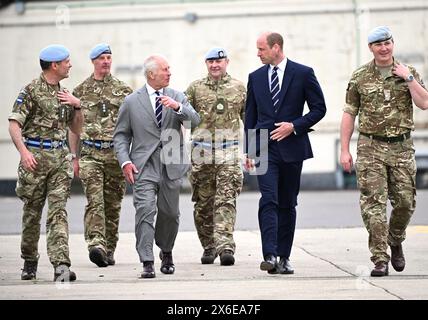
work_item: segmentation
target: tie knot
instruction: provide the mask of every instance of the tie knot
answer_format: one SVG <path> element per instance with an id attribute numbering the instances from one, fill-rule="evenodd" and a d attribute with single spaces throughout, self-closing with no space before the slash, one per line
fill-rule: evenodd
<path id="1" fill-rule="evenodd" d="M 160 96 L 160 92 L 159 91 L 155 91 L 155 94 L 158 96 Z"/>
<path id="2" fill-rule="evenodd" d="M 275 72 L 278 70 L 278 66 L 274 66 L 273 69 L 274 73 Z"/>

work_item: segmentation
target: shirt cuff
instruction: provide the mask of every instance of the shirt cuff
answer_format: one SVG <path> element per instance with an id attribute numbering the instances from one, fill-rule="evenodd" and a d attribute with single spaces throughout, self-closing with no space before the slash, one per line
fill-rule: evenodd
<path id="1" fill-rule="evenodd" d="M 173 111 L 176 112 L 178 114 L 182 114 L 182 109 L 183 105 L 181 103 L 177 103 L 179 104 L 179 109 L 177 111 Z"/>
<path id="2" fill-rule="evenodd" d="M 124 167 L 124 166 L 130 163 L 133 163 L 130 161 L 126 161 L 122 163 L 121 168 L 122 170 Z"/>

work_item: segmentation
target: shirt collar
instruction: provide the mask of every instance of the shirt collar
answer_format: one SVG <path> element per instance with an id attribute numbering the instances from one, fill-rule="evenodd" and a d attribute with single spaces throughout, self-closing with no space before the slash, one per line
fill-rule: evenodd
<path id="1" fill-rule="evenodd" d="M 284 72 L 286 67 L 287 62 L 287 58 L 285 57 L 277 66 L 280 71 Z M 273 69 L 275 66 L 271 64 L 270 66 L 270 70 L 274 70 Z"/>
<path id="2" fill-rule="evenodd" d="M 164 88 L 158 89 L 160 90 L 154 90 L 156 89 L 152 88 L 148 83 L 146 85 L 148 94 L 150 95 L 148 96 L 155 94 L 156 91 L 158 91 L 162 96 L 163 94 Z"/>

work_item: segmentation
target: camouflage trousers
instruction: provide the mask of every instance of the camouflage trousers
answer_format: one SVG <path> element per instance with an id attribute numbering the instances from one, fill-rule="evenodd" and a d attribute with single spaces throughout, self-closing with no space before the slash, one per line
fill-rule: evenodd
<path id="1" fill-rule="evenodd" d="M 27 261 L 38 261 L 39 256 L 38 251 L 38 244 L 40 236 L 40 222 L 46 198 L 48 202 L 48 207 L 46 225 L 47 253 L 51 264 L 55 267 L 61 264 L 65 264 L 70 266 L 69 249 L 68 241 L 69 237 L 66 207 L 66 203 L 70 195 L 71 182 L 73 178 L 73 168 L 70 155 L 67 149 L 42 150 L 35 148 L 28 148 L 33 154 L 37 162 L 37 167 L 34 172 L 26 171 L 20 163 L 18 169 L 18 180 L 16 190 L 16 194 L 24 203 L 23 209 L 22 224 L 21 257 Z"/>
<path id="2" fill-rule="evenodd" d="M 118 229 L 120 216 L 121 204 L 125 191 L 126 184 L 122 171 L 115 155 L 113 149 L 106 149 L 98 150 L 94 148 L 83 146 L 81 152 L 81 157 L 79 161 L 80 170 L 79 174 L 87 200 L 87 204 L 85 208 L 84 223 L 84 229 L 85 239 L 90 250 L 93 247 L 98 247 L 107 252 L 114 252 L 119 238 Z"/>
<path id="3" fill-rule="evenodd" d="M 389 262 L 390 257 L 387 253 L 388 245 L 397 245 L 405 240 L 406 228 L 415 209 L 416 201 L 415 202 L 416 190 L 415 184 L 416 176 L 416 166 L 413 143 L 411 138 L 402 142 L 390 143 L 373 140 L 360 134 L 357 146 L 357 154 L 356 169 L 358 186 L 360 190 L 360 204 L 362 217 L 369 234 L 369 249 L 372 255 L 371 259 L 373 263 L 382 262 Z M 388 198 L 393 208 L 388 223 L 387 216 L 387 202 Z"/>
<path id="4" fill-rule="evenodd" d="M 236 218 L 236 199 L 241 192 L 243 181 L 243 175 L 242 170 L 238 164 L 193 164 L 189 179 L 192 185 L 193 192 L 192 199 L 195 203 L 194 208 L 194 220 L 198 235 L 203 248 L 208 249 L 215 248 L 219 255 L 223 250 L 229 249 L 235 252 L 235 243 L 233 238 L 233 234 Z"/>

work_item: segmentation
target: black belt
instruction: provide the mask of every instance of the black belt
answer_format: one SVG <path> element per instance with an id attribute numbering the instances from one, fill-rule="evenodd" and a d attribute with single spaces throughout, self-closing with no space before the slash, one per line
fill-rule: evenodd
<path id="1" fill-rule="evenodd" d="M 410 138 L 411 134 L 410 131 L 407 132 L 398 136 L 390 137 L 379 136 L 365 133 L 361 132 L 359 133 L 362 135 L 370 138 L 376 140 L 389 143 L 400 142 L 401 142 L 409 138 Z"/>
<path id="2" fill-rule="evenodd" d="M 38 148 L 43 149 L 53 149 L 62 148 L 67 145 L 65 140 L 57 140 L 38 138 L 28 138 L 24 137 L 24 142 L 26 146 Z"/>
<path id="3" fill-rule="evenodd" d="M 107 140 L 109 141 L 99 140 L 83 140 L 82 143 L 87 146 L 95 148 L 100 150 L 101 149 L 110 149 L 114 147 L 113 141 Z"/>

